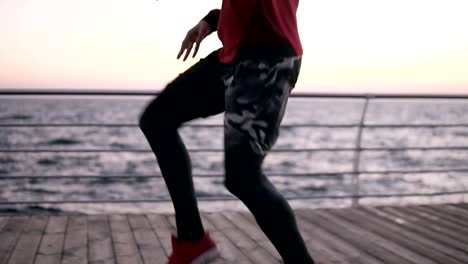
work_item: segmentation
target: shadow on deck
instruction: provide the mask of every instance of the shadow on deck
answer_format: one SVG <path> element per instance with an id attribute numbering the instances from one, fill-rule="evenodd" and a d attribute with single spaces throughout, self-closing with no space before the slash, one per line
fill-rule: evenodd
<path id="1" fill-rule="evenodd" d="M 296 210 L 297 220 L 309 248 L 316 260 L 325 263 L 383 263 L 388 264 L 423 263 L 468 264 L 468 204 L 441 204 L 439 205 L 414 205 L 402 207 L 392 206 L 347 208 L 343 209 Z M 161 214 L 125 215 L 28 216 L 10 216 L 0 217 L 0 263 L 10 264 L 101 263 L 114 263 L 125 264 L 140 263 L 151 264 L 165 263 L 170 250 L 170 235 L 174 230 L 174 216 Z M 226 211 L 219 213 L 204 213 L 203 220 L 206 228 L 210 230 L 221 251 L 222 258 L 213 264 L 236 263 L 268 264 L 281 263 L 279 256 L 273 247 L 255 223 L 251 215 L 243 212 Z"/>

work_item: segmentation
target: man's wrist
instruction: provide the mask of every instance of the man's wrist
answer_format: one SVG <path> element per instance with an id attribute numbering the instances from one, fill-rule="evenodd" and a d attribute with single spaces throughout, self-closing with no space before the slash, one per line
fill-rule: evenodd
<path id="1" fill-rule="evenodd" d="M 213 32 L 217 30 L 218 23 L 220 15 L 220 10 L 218 9 L 216 9 L 211 11 L 201 20 L 207 22 L 210 27 L 211 32 Z"/>

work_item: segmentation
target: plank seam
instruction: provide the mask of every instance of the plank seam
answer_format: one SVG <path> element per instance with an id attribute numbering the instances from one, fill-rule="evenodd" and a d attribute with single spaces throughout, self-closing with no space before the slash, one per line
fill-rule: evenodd
<path id="1" fill-rule="evenodd" d="M 257 249 L 262 249 L 266 254 L 270 256 L 274 259 L 277 259 L 276 256 L 272 255 L 271 252 L 270 252 L 260 244 L 247 234 L 243 228 L 235 223 L 223 214 L 221 212 L 220 217 L 221 217 L 225 219 L 225 221 L 230 222 L 234 229 L 239 232 L 241 233 L 255 244 Z M 249 260 L 253 261 L 255 261 L 249 258 L 248 258 Z"/>
<path id="2" fill-rule="evenodd" d="M 60 254 L 60 263 L 63 263 L 65 248 L 65 244 L 67 236 L 69 230 L 68 225 L 69 227 L 69 218 L 71 217 L 65 216 L 66 218 L 65 228 L 63 240 L 62 247 Z"/>
<path id="3" fill-rule="evenodd" d="M 232 239 L 213 223 L 215 222 L 208 218 L 206 214 L 205 216 L 205 220 L 210 223 L 213 228 L 214 228 L 221 234 L 225 237 L 225 239 L 229 241 L 231 245 L 239 251 L 245 258 L 247 260 L 251 263 L 252 263 L 252 261 L 247 254 L 240 249 L 236 244 L 237 243 L 234 243 Z"/>
<path id="4" fill-rule="evenodd" d="M 113 236 L 113 234 L 111 226 L 110 219 L 109 215 L 106 215 L 107 229 L 108 227 L 110 241 L 112 250 L 112 258 L 114 261 L 114 263 L 117 263 L 117 259 L 115 247 Z"/>
<path id="5" fill-rule="evenodd" d="M 130 219 L 128 214 L 125 214 L 125 218 L 127 222 L 130 229 L 130 231 L 134 241 L 135 241 L 135 245 L 137 249 L 138 253 L 137 255 L 138 255 L 142 263 L 146 264 L 145 258 L 143 255 L 142 249 L 135 235 L 135 232 L 133 232 L 138 230 L 136 229 L 135 229 L 131 223 Z M 149 223 L 151 227 L 151 223 L 149 221 Z"/>
<path id="6" fill-rule="evenodd" d="M 162 239 L 155 228 L 151 220 L 148 215 L 149 214 L 144 214 L 144 216 L 148 222 L 150 227 L 159 243 L 161 247 L 161 249 L 165 256 L 168 257 L 168 256 L 165 250 L 164 249 L 163 243 Z"/>
<path id="7" fill-rule="evenodd" d="M 47 217 L 47 223 L 45 227 L 41 232 L 41 235 L 39 243 L 37 246 L 37 251 L 34 255 L 33 258 L 33 262 L 31 263 L 35 263 L 37 258 L 37 256 L 39 253 L 40 248 L 43 241 L 44 236 L 46 232 L 50 219 L 50 217 L 49 216 L 45 216 Z"/>
<path id="8" fill-rule="evenodd" d="M 18 239 L 15 239 L 13 248 L 12 249 L 9 253 L 8 251 L 8 256 L 5 263 L 9 263 L 12 256 L 15 250 L 18 245 L 18 242 L 24 232 L 25 229 L 29 227 L 31 220 L 30 222 L 31 217 L 29 217 L 28 215 L 27 220 L 28 218 L 27 223 L 25 226 L 24 225 L 20 233 L 17 238 Z"/>

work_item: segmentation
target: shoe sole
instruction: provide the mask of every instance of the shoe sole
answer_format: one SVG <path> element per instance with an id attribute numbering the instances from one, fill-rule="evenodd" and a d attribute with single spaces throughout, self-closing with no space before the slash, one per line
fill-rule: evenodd
<path id="1" fill-rule="evenodd" d="M 220 256 L 220 254 L 217 248 L 212 248 L 201 255 L 189 263 L 192 264 L 207 264 L 212 261 L 218 259 Z"/>

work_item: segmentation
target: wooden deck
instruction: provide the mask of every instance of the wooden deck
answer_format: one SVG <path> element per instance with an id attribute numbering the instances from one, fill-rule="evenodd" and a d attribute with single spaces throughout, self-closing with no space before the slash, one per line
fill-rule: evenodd
<path id="1" fill-rule="evenodd" d="M 326 264 L 335 263 L 405 264 L 414 263 L 468 264 L 468 204 L 445 204 L 441 205 L 394 207 L 363 207 L 348 209 L 297 210 L 296 215 L 301 230 L 313 255 L 319 261 Z M 140 263 L 151 264 L 164 263 L 170 251 L 170 233 L 174 231 L 174 215 L 142 214 L 140 215 L 89 215 L 67 216 L 18 216 L 0 217 L 0 263 L 17 264 L 35 263 L 39 264 L 112 263 L 127 264 Z M 268 264 L 281 263 L 278 255 L 249 214 L 236 212 L 203 213 L 204 226 L 211 231 L 220 248 L 223 258 L 213 263 Z"/>

